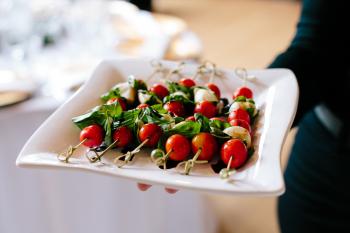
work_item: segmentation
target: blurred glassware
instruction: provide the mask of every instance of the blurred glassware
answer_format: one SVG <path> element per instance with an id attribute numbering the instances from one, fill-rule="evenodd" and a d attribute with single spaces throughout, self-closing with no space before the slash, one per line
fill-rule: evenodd
<path id="1" fill-rule="evenodd" d="M 23 91 L 8 91 L 4 92 L 0 91 L 0 108 L 8 106 L 22 102 L 30 98 L 30 93 Z"/>
<path id="2" fill-rule="evenodd" d="M 62 0 L 58 1 L 50 0 L 31 0 L 30 2 L 31 10 L 33 18 L 33 29 L 32 33 L 41 39 L 41 46 L 48 46 L 56 43 L 65 36 L 65 27 L 63 19 L 66 10 L 70 4 L 68 0 Z"/>
<path id="3" fill-rule="evenodd" d="M 1 53 L 9 58 L 14 61 L 21 61 L 25 58 L 28 47 L 28 39 L 30 36 L 32 28 L 32 16 L 29 4 L 26 0 L 3 0 L 6 2 L 2 2 L 0 6 L 0 21 L 2 22 L 0 25 L 1 49 Z"/>
<path id="4" fill-rule="evenodd" d="M 164 55 L 164 59 L 171 60 L 199 60 L 201 56 L 202 52 L 202 46 L 201 42 L 195 33 L 191 32 L 188 27 L 185 21 L 177 17 L 169 15 L 156 13 L 152 13 L 153 17 L 159 24 L 161 28 L 170 38 L 170 42 L 168 47 Z"/>
<path id="5" fill-rule="evenodd" d="M 18 74 L 11 70 L 0 69 L 0 107 L 2 107 L 18 103 L 30 98 L 35 92 L 37 88 L 37 84 L 31 80 Z"/>
<path id="6" fill-rule="evenodd" d="M 179 18 L 167 15 L 152 13 L 140 10 L 135 6 L 125 1 L 87 0 L 0 0 L 0 69 L 6 69 L 11 70 L 21 76 L 41 84 L 39 95 L 53 97 L 57 100 L 63 101 L 89 77 L 94 67 L 103 59 L 112 59 L 124 57 L 142 57 L 160 59 L 165 57 L 170 60 L 189 59 L 195 59 L 200 55 L 201 47 L 199 40 L 193 34 L 189 33 L 185 22 Z"/>

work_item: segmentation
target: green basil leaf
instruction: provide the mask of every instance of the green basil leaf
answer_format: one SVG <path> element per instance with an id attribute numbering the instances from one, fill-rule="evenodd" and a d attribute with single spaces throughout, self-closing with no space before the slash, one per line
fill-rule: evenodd
<path id="1" fill-rule="evenodd" d="M 162 114 L 164 114 L 168 112 L 163 108 L 163 104 L 156 104 L 154 105 L 153 105 L 150 107 L 159 113 Z"/>
<path id="2" fill-rule="evenodd" d="M 253 146 L 251 146 L 248 150 L 248 158 L 249 158 L 254 154 L 255 150 Z"/>
<path id="3" fill-rule="evenodd" d="M 107 117 L 116 118 L 120 116 L 122 114 L 123 110 L 119 103 L 119 102 L 115 101 L 117 102 L 115 102 L 111 104 L 107 104 L 101 105 L 101 106 L 98 112 L 101 114 L 105 115 Z"/>
<path id="4" fill-rule="evenodd" d="M 121 97 L 120 92 L 121 91 L 117 88 L 113 89 L 112 89 L 106 93 L 105 93 L 102 95 L 100 97 L 103 102 L 107 102 L 108 100 L 112 98 L 116 98 Z"/>
<path id="5" fill-rule="evenodd" d="M 184 104 L 194 104 L 194 102 L 188 98 L 184 96 L 180 95 L 173 95 L 171 94 L 167 96 L 163 99 L 163 103 L 166 103 L 172 101 L 178 101 L 183 103 Z"/>
<path id="6" fill-rule="evenodd" d="M 104 119 L 103 127 L 105 131 L 105 136 L 104 141 L 106 145 L 110 145 L 112 142 L 112 128 L 113 118 L 109 116 L 108 117 Z"/>
<path id="7" fill-rule="evenodd" d="M 187 87 L 177 84 L 179 83 L 173 82 L 167 82 L 167 86 L 170 93 L 173 93 L 179 91 L 184 92 L 186 94 L 192 94 L 190 93 L 194 91 L 190 90 L 192 89 Z"/>
<path id="8" fill-rule="evenodd" d="M 246 108 L 245 110 L 247 111 L 251 119 L 255 117 L 254 116 L 255 108 Z"/>
<path id="9" fill-rule="evenodd" d="M 169 118 L 171 119 L 166 118 L 161 114 L 157 111 L 150 107 L 142 109 L 143 113 L 142 118 L 143 122 L 148 123 L 154 123 L 158 125 L 164 130 L 168 129 L 170 124 L 175 122 L 175 119 L 171 117 Z"/>
<path id="10" fill-rule="evenodd" d="M 211 127 L 217 128 L 221 130 L 225 130 L 223 129 L 227 128 L 231 126 L 229 123 L 221 121 L 222 120 L 218 120 L 214 119 L 216 120 L 210 120 L 209 125 Z"/>
<path id="11" fill-rule="evenodd" d="M 141 125 L 145 123 L 154 123 L 158 125 L 163 128 L 163 129 L 168 128 L 169 124 L 173 122 L 164 118 L 163 115 L 151 107 L 146 107 L 148 108 L 140 109 L 135 109 L 123 112 L 122 116 L 115 122 L 113 124 L 113 128 L 116 128 L 122 125 L 124 125 L 130 128 L 136 134 Z"/>
<path id="12" fill-rule="evenodd" d="M 217 138 L 222 139 L 226 139 L 224 140 L 230 139 L 230 136 L 224 133 L 223 130 L 231 126 L 229 123 L 221 121 L 222 120 L 210 120 L 209 123 L 210 130 L 209 131 L 211 134 Z"/>
<path id="13" fill-rule="evenodd" d="M 214 127 L 220 129 L 221 129 L 221 125 L 223 125 L 220 123 L 224 123 L 222 121 L 218 120 L 210 120 L 209 125 L 210 127 Z"/>
<path id="14" fill-rule="evenodd" d="M 251 103 L 255 105 L 255 101 L 252 99 L 250 98 L 246 100 L 246 101 Z"/>
<path id="15" fill-rule="evenodd" d="M 199 122 L 187 121 L 182 121 L 174 126 L 174 127 L 170 129 L 165 132 L 167 136 L 169 136 L 175 134 L 180 134 L 189 138 L 191 138 L 198 134 L 200 132 L 201 126 Z"/>
<path id="16" fill-rule="evenodd" d="M 200 124 L 201 128 L 200 127 L 200 132 L 209 132 L 210 130 L 210 122 L 208 118 L 198 113 L 196 113 L 195 115 L 194 113 L 195 120 Z"/>
<path id="17" fill-rule="evenodd" d="M 88 112 L 82 115 L 72 118 L 73 123 L 79 127 L 81 129 L 93 124 L 98 124 L 102 126 L 103 126 L 107 117 L 110 117 L 115 118 L 121 115 L 122 111 L 122 109 L 118 102 L 115 102 L 115 103 L 107 105 L 106 104 L 98 106 L 95 107 Z"/>
<path id="18" fill-rule="evenodd" d="M 257 112 L 255 115 L 256 116 L 251 117 L 250 122 L 251 125 L 255 125 L 254 124 L 256 120 L 259 115 L 260 111 L 258 109 Z"/>
<path id="19" fill-rule="evenodd" d="M 234 101 L 235 102 L 246 102 L 246 99 L 248 99 L 244 96 L 239 96 L 235 98 Z"/>
<path id="20" fill-rule="evenodd" d="M 141 112 L 141 109 L 131 109 L 133 110 L 124 111 L 119 119 L 114 123 L 114 127 L 112 128 L 115 128 L 119 126 L 126 126 L 130 128 L 134 132 L 136 132 L 136 130 L 135 130 L 137 126 L 136 124 L 138 119 Z"/>
<path id="21" fill-rule="evenodd" d="M 90 125 L 95 124 L 101 125 L 104 128 L 105 132 L 105 143 L 109 146 L 112 140 L 111 134 L 112 136 L 112 126 L 113 120 L 121 116 L 122 112 L 123 112 L 121 107 L 118 102 L 116 102 L 112 104 L 106 104 L 98 106 L 94 108 L 87 113 L 84 114 L 80 116 L 75 117 L 72 119 L 73 123 L 79 127 L 81 129 L 82 129 Z"/>
<path id="22" fill-rule="evenodd" d="M 210 133 L 215 137 L 220 139 L 224 139 L 227 140 L 231 138 L 230 136 L 224 133 L 221 129 L 214 127 L 210 127 Z"/>
<path id="23" fill-rule="evenodd" d="M 128 78 L 128 82 L 136 91 L 141 90 L 147 90 L 147 86 L 146 84 L 143 80 L 139 80 L 137 79 L 132 75 L 131 74 Z"/>
<path id="24" fill-rule="evenodd" d="M 157 147 L 157 148 L 162 150 L 165 151 L 165 147 L 166 141 L 168 137 L 166 137 L 162 136 L 162 138 L 161 136 L 158 142 Z"/>
<path id="25" fill-rule="evenodd" d="M 72 118 L 73 123 L 78 127 L 81 129 L 93 124 L 101 124 L 102 121 L 103 123 L 103 117 L 102 115 L 98 113 L 98 111 L 100 108 L 100 106 L 97 106 L 88 112 L 82 115 Z"/>
<path id="26" fill-rule="evenodd" d="M 185 118 L 181 117 L 175 117 L 172 119 L 174 119 L 176 124 L 181 122 L 185 120 Z"/>

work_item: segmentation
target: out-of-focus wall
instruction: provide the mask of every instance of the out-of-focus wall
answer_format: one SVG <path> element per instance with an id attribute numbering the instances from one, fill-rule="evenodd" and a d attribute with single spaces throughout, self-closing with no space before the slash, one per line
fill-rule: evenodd
<path id="1" fill-rule="evenodd" d="M 204 51 L 203 57 L 215 62 L 221 66 L 232 67 L 242 66 L 249 68 L 264 68 L 275 56 L 275 55 L 285 49 L 294 34 L 297 21 L 300 9 L 300 1 L 274 0 L 275 1 L 260 0 L 179 0 L 175 1 L 171 0 L 154 0 L 154 7 L 156 11 L 172 14 L 180 17 L 184 19 L 192 30 L 199 36 L 203 43 Z"/>

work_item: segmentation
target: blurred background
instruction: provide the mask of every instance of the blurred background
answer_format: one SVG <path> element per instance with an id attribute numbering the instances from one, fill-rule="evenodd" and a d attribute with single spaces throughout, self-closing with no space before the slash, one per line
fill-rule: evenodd
<path id="1" fill-rule="evenodd" d="M 103 232 L 177 232 L 181 229 L 176 221 L 181 221 L 185 232 L 221 232 L 225 233 L 256 232 L 279 232 L 275 211 L 276 198 L 249 198 L 207 195 L 181 192 L 174 196 L 166 195 L 160 187 L 145 193 L 138 193 L 133 183 L 108 178 L 82 174 L 41 171 L 31 171 L 15 168 L 15 160 L 22 146 L 38 126 L 86 80 L 99 62 L 104 59 L 135 57 L 158 59 L 197 61 L 211 60 L 221 67 L 232 68 L 238 67 L 265 68 L 277 54 L 285 49 L 293 37 L 300 9 L 300 2 L 289 0 L 175 0 L 131 1 L 83 0 L 0 0 L 0 130 L 0 155 L 2 159 L 0 166 L 0 232 L 96 232 L 99 228 Z M 291 130 L 283 150 L 282 163 L 286 163 L 295 132 Z M 144 219 L 138 227 L 132 226 L 132 214 L 139 211 L 137 216 Z M 172 206 L 177 211 L 171 212 L 159 207 L 155 214 L 154 205 Z M 96 228 L 86 222 L 87 217 L 101 222 Z M 106 196 L 103 201 L 89 199 L 93 196 Z M 122 198 L 131 198 L 133 203 L 120 203 Z M 163 220 L 163 226 L 153 219 Z M 124 226 L 118 225 L 122 219 Z M 167 218 L 168 214 L 177 216 Z M 77 202 L 76 196 L 82 197 Z"/>

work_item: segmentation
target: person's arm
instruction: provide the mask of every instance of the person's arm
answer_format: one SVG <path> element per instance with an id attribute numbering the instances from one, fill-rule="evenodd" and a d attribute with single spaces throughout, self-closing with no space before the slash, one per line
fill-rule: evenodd
<path id="1" fill-rule="evenodd" d="M 320 102 L 325 102 L 339 115 L 345 114 L 344 110 L 336 108 L 334 100 L 345 99 L 350 100 L 348 88 L 350 88 L 349 75 L 349 66 L 350 62 L 349 55 L 349 48 L 350 42 L 349 37 L 345 32 L 349 26 L 349 20 L 347 16 L 345 3 L 341 1 L 327 0 L 304 0 L 302 13 L 298 25 L 296 34 L 291 44 L 287 50 L 276 58 L 269 67 L 272 68 L 289 68 L 294 72 L 298 80 L 300 91 L 299 105 L 295 121 L 296 124 L 302 115 Z"/>
<path id="2" fill-rule="evenodd" d="M 152 0 L 130 0 L 130 2 L 136 5 L 139 9 L 143 10 L 152 11 Z"/>

